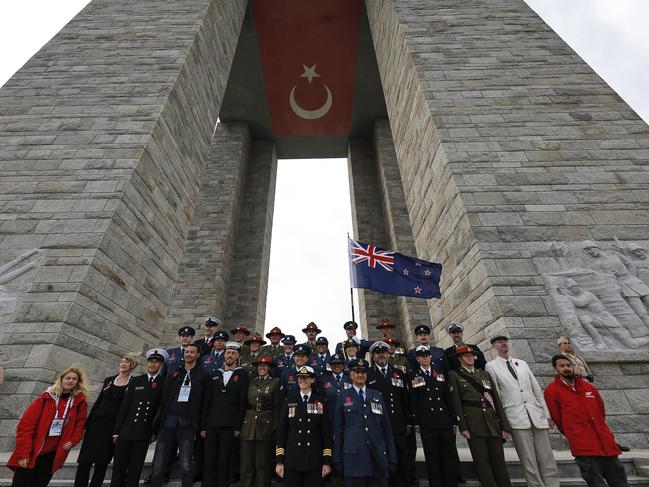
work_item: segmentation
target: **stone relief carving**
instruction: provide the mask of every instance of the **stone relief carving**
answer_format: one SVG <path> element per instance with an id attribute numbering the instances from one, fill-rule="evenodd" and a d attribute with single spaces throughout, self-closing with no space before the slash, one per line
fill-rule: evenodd
<path id="1" fill-rule="evenodd" d="M 0 323 L 5 323 L 9 321 L 13 315 L 19 297 L 26 288 L 27 283 L 20 279 L 24 275 L 38 267 L 39 263 L 40 249 L 32 249 L 11 260 L 0 267 Z"/>
<path id="2" fill-rule="evenodd" d="M 546 287 L 554 300 L 559 312 L 560 319 L 571 332 L 572 339 L 581 350 L 624 350 L 649 348 L 649 253 L 637 243 L 624 243 L 616 239 L 609 245 L 588 241 L 561 244 L 552 242 L 544 257 L 534 259 L 538 268 L 543 270 L 542 274 Z"/>

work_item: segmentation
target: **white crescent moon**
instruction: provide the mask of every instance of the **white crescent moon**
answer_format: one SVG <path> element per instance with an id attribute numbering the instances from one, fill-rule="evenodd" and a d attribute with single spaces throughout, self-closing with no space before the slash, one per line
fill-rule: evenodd
<path id="1" fill-rule="evenodd" d="M 303 108 L 298 105 L 295 99 L 294 94 L 297 85 L 294 86 L 290 93 L 289 99 L 290 107 L 296 115 L 304 119 L 311 120 L 319 119 L 326 115 L 332 106 L 333 98 L 330 90 L 326 84 L 324 86 L 327 93 L 327 98 L 324 104 L 319 108 L 315 110 L 308 110 Z"/>

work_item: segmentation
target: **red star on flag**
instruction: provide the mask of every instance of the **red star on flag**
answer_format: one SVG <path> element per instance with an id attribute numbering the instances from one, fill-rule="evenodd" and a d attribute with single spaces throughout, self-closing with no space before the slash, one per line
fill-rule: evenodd
<path id="1" fill-rule="evenodd" d="M 422 289 L 417 286 L 417 287 L 414 288 L 415 294 L 421 294 Z"/>

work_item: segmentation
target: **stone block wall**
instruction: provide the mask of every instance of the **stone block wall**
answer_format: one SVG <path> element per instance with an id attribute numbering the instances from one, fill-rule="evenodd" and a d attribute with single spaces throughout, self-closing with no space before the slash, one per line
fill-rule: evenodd
<path id="1" fill-rule="evenodd" d="M 0 388 L 0 449 L 10 447 L 17 416 L 34 396 L 44 390 L 58 370 L 72 362 L 83 362 L 94 381 L 114 371 L 120 354 L 130 350 L 140 351 L 159 340 L 161 324 L 168 308 L 200 182 L 246 6 L 246 1 L 204 0 L 182 4 L 159 1 L 141 2 L 94 0 L 0 89 L 0 265 L 22 255 L 26 257 L 2 275 L 2 344 L 8 381 Z"/>
<path id="2" fill-rule="evenodd" d="M 416 247 L 420 256 L 444 264 L 442 299 L 431 303 L 430 313 L 439 341 L 449 344 L 442 325 L 452 318 L 466 323 L 465 338 L 488 349 L 488 336 L 505 329 L 512 337 L 515 355 L 529 361 L 536 372 L 548 378 L 551 374 L 549 362 L 557 335 L 579 326 L 566 320 L 559 308 L 555 290 L 548 287 L 544 259 L 557 257 L 557 249 L 593 239 L 611 253 L 612 238 L 643 243 L 649 239 L 649 171 L 649 128 L 523 1 L 495 0 L 482 1 L 442 0 L 433 4 L 417 0 L 371 0 L 366 5 Z M 649 383 L 639 371 L 646 367 L 645 353 L 590 354 L 598 380 L 607 397 L 616 397 L 623 388 L 626 399 L 616 406 L 610 421 L 624 444 L 648 447 L 649 418 L 634 398 L 647 396 Z"/>

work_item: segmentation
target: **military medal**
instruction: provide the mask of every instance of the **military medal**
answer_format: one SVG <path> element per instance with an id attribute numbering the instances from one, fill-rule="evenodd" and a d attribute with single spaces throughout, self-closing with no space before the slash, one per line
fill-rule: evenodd
<path id="1" fill-rule="evenodd" d="M 371 409 L 374 414 L 382 415 L 383 413 L 382 407 L 380 403 L 376 402 L 372 401 L 374 402 L 371 402 Z"/>
<path id="2" fill-rule="evenodd" d="M 415 376 L 412 381 L 412 387 L 415 388 L 421 387 L 425 385 L 425 378 L 421 376 Z"/>
<path id="3" fill-rule="evenodd" d="M 293 418 L 295 417 L 296 407 L 289 407 L 288 410 L 288 416 L 289 418 Z"/>

